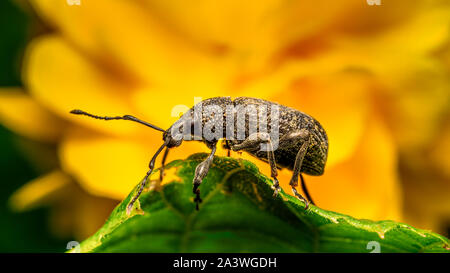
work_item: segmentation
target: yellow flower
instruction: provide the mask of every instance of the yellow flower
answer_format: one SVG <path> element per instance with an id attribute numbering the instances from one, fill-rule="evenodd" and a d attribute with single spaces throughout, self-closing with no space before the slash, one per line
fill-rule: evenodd
<path id="1" fill-rule="evenodd" d="M 159 1 L 106 0 L 82 1 L 80 6 L 69 6 L 66 1 L 33 0 L 32 5 L 40 17 L 54 30 L 37 38 L 28 45 L 23 66 L 23 77 L 26 91 L 6 90 L 0 93 L 0 115 L 2 122 L 16 132 L 32 138 L 57 144 L 61 169 L 32 183 L 38 190 L 20 189 L 12 199 L 17 208 L 26 208 L 50 194 L 60 196 L 57 189 L 77 187 L 85 199 L 68 196 L 74 208 L 90 208 L 71 215 L 90 230 L 78 235 L 82 238 L 99 227 L 91 221 L 106 199 L 120 200 L 138 183 L 147 170 L 147 162 L 162 140 L 158 132 L 127 122 L 104 122 L 70 115 L 69 110 L 77 108 L 102 115 L 132 114 L 166 129 L 177 119 L 170 114 L 175 105 L 193 106 L 195 97 L 233 96 L 251 96 L 272 100 L 308 113 L 318 119 L 327 131 L 330 144 L 328 163 L 323 177 L 305 177 L 316 203 L 321 207 L 363 218 L 402 220 L 402 185 L 407 185 L 397 167 L 408 152 L 430 144 L 441 129 L 440 119 L 448 112 L 448 65 L 434 53 L 448 46 L 450 7 L 438 1 L 387 1 L 381 6 L 369 6 L 363 1 L 287 1 L 277 0 L 255 1 Z M 170 153 L 169 160 L 183 158 L 192 153 L 208 150 L 199 143 L 185 143 Z M 291 172 L 283 170 L 280 174 L 280 181 L 287 192 Z M 241 155 L 257 163 L 263 173 L 269 174 L 267 165 L 246 155 Z M 66 202 L 58 202 L 54 205 L 60 211 Z"/>

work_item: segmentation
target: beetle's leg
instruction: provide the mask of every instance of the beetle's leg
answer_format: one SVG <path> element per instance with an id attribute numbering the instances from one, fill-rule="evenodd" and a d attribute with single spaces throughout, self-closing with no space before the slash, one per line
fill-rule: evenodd
<path id="1" fill-rule="evenodd" d="M 152 172 L 153 170 L 154 169 L 149 169 L 149 170 L 141 181 L 139 185 L 140 185 L 138 192 L 134 195 L 130 203 L 128 204 L 126 212 L 128 216 L 130 214 L 134 204 L 143 191 L 147 182 L 148 178 Z"/>
<path id="2" fill-rule="evenodd" d="M 166 147 L 165 151 L 163 155 L 160 171 L 160 177 L 159 182 L 162 182 L 164 174 L 165 163 L 168 155 L 169 150 L 170 149 Z"/>
<path id="3" fill-rule="evenodd" d="M 273 196 L 277 196 L 279 191 L 281 190 L 278 179 L 277 178 L 278 174 L 272 142 L 268 133 L 254 133 L 241 143 L 233 147 L 233 150 L 240 150 L 248 148 L 258 148 L 260 144 L 264 143 L 268 144 L 269 148 L 267 152 L 267 158 L 271 168 L 271 176 L 273 179 L 273 184 L 272 188 L 274 191 Z"/>
<path id="4" fill-rule="evenodd" d="M 223 150 L 224 148 L 227 152 L 227 157 L 230 157 L 231 155 L 231 147 L 229 141 L 225 139 L 223 139 L 221 143 Z"/>
<path id="5" fill-rule="evenodd" d="M 272 143 L 270 139 L 270 137 L 268 137 L 266 142 L 269 146 L 269 150 L 267 152 L 268 161 L 270 165 L 271 171 L 271 176 L 273 179 L 273 184 L 272 188 L 274 191 L 273 195 L 274 197 L 278 195 L 278 193 L 281 189 L 279 185 L 279 182 L 277 178 L 278 174 L 275 158 L 274 151 Z"/>
<path id="6" fill-rule="evenodd" d="M 164 176 L 164 172 L 165 164 L 168 154 L 169 150 L 170 149 L 166 147 L 164 152 L 161 164 L 160 170 L 160 174 L 159 179 L 152 180 L 150 181 L 150 185 L 148 191 L 151 191 L 155 189 L 159 189 L 160 186 Z"/>
<path id="7" fill-rule="evenodd" d="M 198 189 L 198 188 L 202 182 L 202 181 L 207 174 L 211 165 L 213 161 L 214 155 L 216 151 L 217 141 L 212 144 L 211 150 L 212 148 L 210 155 L 202 162 L 196 167 L 193 182 L 193 193 L 197 195 L 196 196 L 194 200 L 196 203 L 196 207 L 197 211 L 199 208 L 199 203 L 203 202 L 202 201 L 200 197 L 200 189 Z"/>
<path id="8" fill-rule="evenodd" d="M 126 212 L 128 216 L 130 214 L 134 204 L 137 200 L 143 191 L 149 177 L 153 171 L 156 159 L 160 152 L 167 146 L 168 142 L 167 140 L 157 151 L 153 156 L 149 164 L 149 169 L 144 177 L 140 182 L 140 186 L 137 193 L 135 194 L 130 202 L 127 207 L 127 208 Z"/>
<path id="9" fill-rule="evenodd" d="M 231 155 L 231 148 L 229 144 L 229 141 L 227 140 L 225 140 L 227 151 L 227 156 L 230 157 Z"/>
<path id="10" fill-rule="evenodd" d="M 293 170 L 293 174 L 289 184 L 290 185 L 295 196 L 305 203 L 305 208 L 306 210 L 309 206 L 309 201 L 300 194 L 297 192 L 296 188 L 298 185 L 298 177 L 300 176 L 300 172 L 303 161 L 310 143 L 310 136 L 308 132 L 306 131 L 299 131 L 301 132 L 296 132 L 286 137 L 289 139 L 294 139 L 303 140 L 303 142 L 297 154 L 295 161 Z M 286 140 L 288 139 L 283 139 Z"/>
<path id="11" fill-rule="evenodd" d="M 308 199 L 311 204 L 315 205 L 314 201 L 312 199 L 306 186 L 305 180 L 304 179 L 302 173 L 300 173 L 301 185 L 302 189 L 305 194 L 307 199 Z"/>

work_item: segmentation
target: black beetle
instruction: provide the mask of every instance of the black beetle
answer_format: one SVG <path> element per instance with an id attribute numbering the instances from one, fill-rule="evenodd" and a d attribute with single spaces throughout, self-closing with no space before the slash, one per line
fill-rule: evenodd
<path id="1" fill-rule="evenodd" d="M 160 181 L 162 180 L 164 166 L 169 149 L 180 146 L 183 140 L 195 140 L 204 142 L 211 150 L 209 156 L 196 167 L 193 183 L 193 190 L 197 209 L 201 201 L 199 186 L 207 174 L 215 153 L 218 141 L 224 139 L 224 148 L 234 151 L 245 151 L 261 160 L 268 162 L 271 167 L 271 176 L 274 180 L 273 187 L 275 197 L 280 189 L 279 182 L 277 178 L 277 169 L 286 168 L 293 171 L 290 185 L 295 196 L 305 203 L 305 208 L 308 208 L 309 201 L 297 192 L 298 178 L 300 176 L 302 188 L 310 202 L 314 204 L 307 190 L 301 173 L 312 175 L 323 175 L 328 151 L 328 140 L 325 131 L 318 121 L 306 114 L 295 109 L 272 102 L 256 98 L 240 97 L 233 100 L 229 97 L 216 97 L 201 101 L 188 111 L 167 130 L 158 127 L 129 115 L 112 117 L 103 117 L 90 114 L 80 110 L 73 110 L 69 113 L 89 116 L 93 118 L 105 120 L 129 120 L 137 122 L 162 132 L 164 142 L 153 156 L 149 164 L 149 170 L 141 182 L 139 189 L 127 207 L 127 213 L 131 212 L 133 205 L 144 189 L 148 179 L 153 170 L 157 156 L 165 149 L 160 174 Z"/>

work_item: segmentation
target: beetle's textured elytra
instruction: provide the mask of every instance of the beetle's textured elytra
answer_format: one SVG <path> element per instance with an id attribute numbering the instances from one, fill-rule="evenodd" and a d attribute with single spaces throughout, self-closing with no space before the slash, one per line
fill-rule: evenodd
<path id="1" fill-rule="evenodd" d="M 165 161 L 167 157 L 169 149 L 180 146 L 183 141 L 192 140 L 203 141 L 211 150 L 209 156 L 196 167 L 193 183 L 193 191 L 196 195 L 195 200 L 197 209 L 201 201 L 199 186 L 206 175 L 213 160 L 218 141 L 224 139 L 224 148 L 234 151 L 244 151 L 261 160 L 268 162 L 271 167 L 271 176 L 274 181 L 274 195 L 277 195 L 280 188 L 277 178 L 277 169 L 286 168 L 293 171 L 290 185 L 295 196 L 305 202 L 305 208 L 308 208 L 309 201 L 297 192 L 298 180 L 300 176 L 303 190 L 310 201 L 312 200 L 307 191 L 301 173 L 312 175 L 322 175 L 326 164 L 328 149 L 328 141 L 326 133 L 320 123 L 310 116 L 295 109 L 272 102 L 256 98 L 240 97 L 233 100 L 229 97 L 216 97 L 201 101 L 187 112 L 169 128 L 165 130 L 129 115 L 112 117 L 102 117 L 93 115 L 80 110 L 74 110 L 70 113 L 85 115 L 98 119 L 109 120 L 120 119 L 134 121 L 163 132 L 163 144 L 154 155 L 149 164 L 149 170 L 140 184 L 139 190 L 128 205 L 127 212 L 130 213 L 133 205 L 142 192 L 154 167 L 157 156 L 165 149 L 161 169 L 160 180 L 162 180 Z M 261 121 L 263 116 L 266 120 L 264 125 L 259 122 L 255 131 L 250 125 L 253 120 Z M 175 136 L 174 132 L 180 132 L 178 128 L 182 128 L 181 133 L 187 134 L 190 138 L 182 138 Z M 246 112 L 244 118 L 241 118 L 245 107 L 256 110 Z M 216 110 L 215 112 L 199 111 L 197 109 L 208 109 L 208 107 Z M 205 137 L 205 130 L 214 133 L 213 137 Z M 262 144 L 267 145 L 268 149 L 261 149 Z M 273 132 L 277 133 L 274 140 Z M 244 128 L 240 132 L 239 128 Z"/>

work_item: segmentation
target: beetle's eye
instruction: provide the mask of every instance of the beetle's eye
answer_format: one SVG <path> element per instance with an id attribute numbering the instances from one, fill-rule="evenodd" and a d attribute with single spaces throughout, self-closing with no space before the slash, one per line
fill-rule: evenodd
<path id="1" fill-rule="evenodd" d="M 170 138 L 170 140 L 167 145 L 168 148 L 171 148 L 180 146 L 182 142 L 182 139 L 178 140 L 174 139 L 175 138 Z"/>

